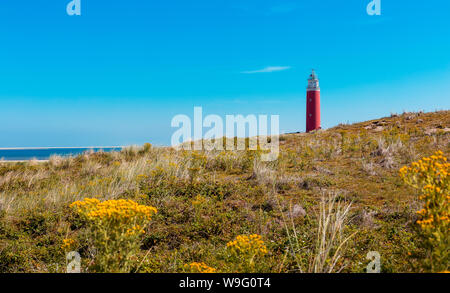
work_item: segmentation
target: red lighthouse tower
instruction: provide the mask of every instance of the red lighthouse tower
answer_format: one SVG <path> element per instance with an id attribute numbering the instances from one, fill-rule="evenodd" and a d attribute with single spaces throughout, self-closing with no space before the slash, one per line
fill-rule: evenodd
<path id="1" fill-rule="evenodd" d="M 308 132 L 319 129 L 321 128 L 320 105 L 320 92 L 319 81 L 317 75 L 313 69 L 308 81 L 307 94 L 307 102 L 306 132 Z"/>

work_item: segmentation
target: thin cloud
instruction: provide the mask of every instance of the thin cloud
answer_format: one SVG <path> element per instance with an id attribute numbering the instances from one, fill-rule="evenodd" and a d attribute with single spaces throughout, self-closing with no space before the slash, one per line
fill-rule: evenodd
<path id="1" fill-rule="evenodd" d="M 291 69 L 291 67 L 289 66 L 271 66 L 258 70 L 248 71 L 244 71 L 240 73 L 247 74 L 264 73 L 269 73 L 274 72 L 283 71 Z"/>

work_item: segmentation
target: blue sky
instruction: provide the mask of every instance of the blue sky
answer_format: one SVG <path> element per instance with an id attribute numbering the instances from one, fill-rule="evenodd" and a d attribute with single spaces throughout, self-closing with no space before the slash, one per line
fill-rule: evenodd
<path id="1" fill-rule="evenodd" d="M 174 129 L 170 127 L 171 118 L 178 113 L 193 116 L 193 106 L 202 106 L 205 115 L 258 114 L 280 115 L 280 132 L 305 131 L 305 96 L 306 80 L 312 67 L 317 69 L 321 83 L 323 128 L 331 127 L 339 123 L 362 121 L 388 115 L 392 112 L 450 109 L 450 2 L 445 0 L 411 1 L 382 0 L 382 16 L 368 16 L 365 9 L 370 0 L 328 0 L 314 1 L 262 0 L 178 0 L 153 1 L 131 0 L 124 1 L 82 0 L 82 16 L 68 16 L 65 9 L 70 0 L 51 0 L 29 1 L 1 0 L 0 8 L 0 147 L 122 145 L 150 142 L 158 145 L 169 144 Z"/>

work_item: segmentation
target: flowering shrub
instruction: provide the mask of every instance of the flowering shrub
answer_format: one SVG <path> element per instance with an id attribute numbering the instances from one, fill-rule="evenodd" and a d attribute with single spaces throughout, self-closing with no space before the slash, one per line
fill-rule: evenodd
<path id="1" fill-rule="evenodd" d="M 145 233 L 145 228 L 149 223 L 152 217 L 157 211 L 155 207 L 141 205 L 131 200 L 110 200 L 102 202 L 94 198 L 87 198 L 82 201 L 76 201 L 69 206 L 74 209 L 78 215 L 87 222 L 89 233 L 88 238 L 97 252 L 94 266 L 91 268 L 95 271 L 107 272 L 129 272 L 133 263 L 133 257 L 139 249 L 141 235 Z"/>
<path id="2" fill-rule="evenodd" d="M 192 263 L 183 265 L 188 272 L 193 273 L 216 273 L 216 269 L 208 266 L 204 263 L 203 262 L 201 263 L 194 262 Z"/>
<path id="3" fill-rule="evenodd" d="M 189 175 L 191 182 L 194 182 L 200 173 L 204 168 L 207 162 L 207 158 L 205 154 L 200 152 L 195 151 L 191 153 L 190 166 L 188 169 Z"/>
<path id="4" fill-rule="evenodd" d="M 263 255 L 267 253 L 267 249 L 260 235 L 254 234 L 249 236 L 241 235 L 237 236 L 235 240 L 227 243 L 227 247 L 236 255 L 251 255 L 249 256 Z"/>
<path id="5" fill-rule="evenodd" d="M 230 253 L 231 259 L 238 262 L 238 266 L 239 272 L 253 272 L 255 268 L 255 259 L 266 255 L 268 251 L 261 236 L 256 234 L 249 235 L 251 236 L 244 235 L 240 235 L 236 237 L 236 239 L 227 243 L 227 248 Z"/>
<path id="6" fill-rule="evenodd" d="M 61 249 L 64 250 L 70 250 L 73 246 L 75 244 L 75 240 L 73 239 L 63 239 L 63 244 L 61 245 Z"/>
<path id="7" fill-rule="evenodd" d="M 450 243 L 449 222 L 450 207 L 449 203 L 450 197 L 450 179 L 449 175 L 450 169 L 450 164 L 447 159 L 440 150 L 432 156 L 420 160 L 400 169 L 400 175 L 407 184 L 421 191 L 419 199 L 424 202 L 423 209 L 417 212 L 420 218 L 417 222 L 420 226 L 422 232 L 425 237 L 426 248 L 430 251 L 430 256 L 428 265 L 432 271 L 440 271 L 448 269 L 449 259 L 449 249 Z"/>
<path id="8" fill-rule="evenodd" d="M 208 199 L 203 196 L 199 194 L 192 200 L 192 204 L 195 208 L 196 207 L 200 206 L 206 203 Z"/>

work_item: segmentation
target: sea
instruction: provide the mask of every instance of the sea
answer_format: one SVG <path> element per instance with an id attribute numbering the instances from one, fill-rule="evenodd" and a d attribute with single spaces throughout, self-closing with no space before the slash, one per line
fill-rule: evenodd
<path id="1" fill-rule="evenodd" d="M 9 161 L 25 161 L 34 159 L 39 160 L 48 160 L 51 156 L 56 155 L 63 156 L 61 157 L 76 156 L 82 154 L 86 152 L 100 152 L 98 151 L 108 152 L 119 151 L 123 148 L 119 147 L 88 147 L 86 148 L 42 148 L 6 149 L 0 149 L 0 160 Z"/>

